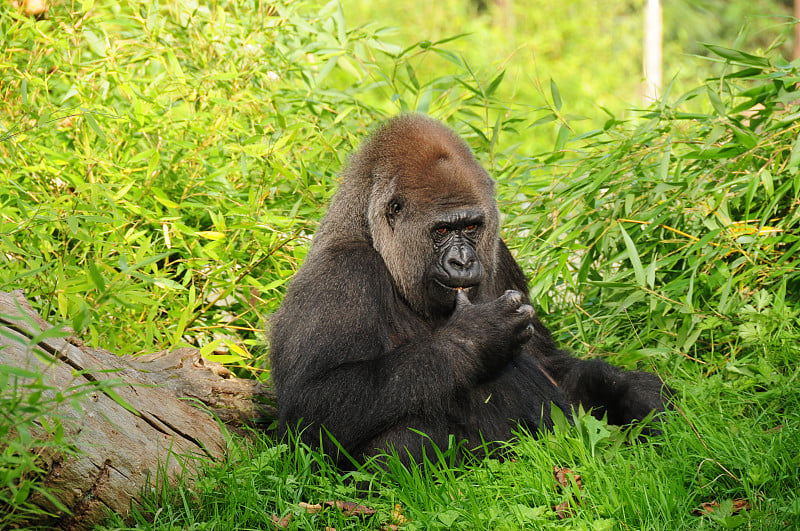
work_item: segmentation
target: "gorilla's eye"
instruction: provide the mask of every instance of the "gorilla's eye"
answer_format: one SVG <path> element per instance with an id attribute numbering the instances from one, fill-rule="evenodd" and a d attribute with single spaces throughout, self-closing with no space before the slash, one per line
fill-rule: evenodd
<path id="1" fill-rule="evenodd" d="M 465 232 L 469 233 L 473 233 L 477 230 L 478 226 L 477 224 L 471 224 L 469 225 L 468 225 L 464 228 Z"/>
<path id="2" fill-rule="evenodd" d="M 397 214 L 403 209 L 403 204 L 398 200 L 392 200 L 387 204 L 385 216 L 388 223 L 393 230 L 396 222 Z"/>
<path id="3" fill-rule="evenodd" d="M 449 233 L 449 228 L 443 226 L 435 229 L 436 232 L 440 235 L 445 235 Z"/>

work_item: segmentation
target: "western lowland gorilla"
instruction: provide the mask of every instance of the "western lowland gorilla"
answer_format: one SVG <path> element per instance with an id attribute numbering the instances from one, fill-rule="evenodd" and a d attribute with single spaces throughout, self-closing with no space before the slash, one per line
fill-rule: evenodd
<path id="1" fill-rule="evenodd" d="M 377 130 L 351 158 L 338 191 L 287 294 L 271 325 L 271 366 L 282 430 L 302 430 L 302 440 L 333 455 L 340 465 L 347 465 L 329 436 L 358 461 L 392 446 L 402 457 L 418 460 L 431 441 L 444 450 L 451 439 L 475 447 L 483 441 L 508 441 L 521 425 L 534 433 L 551 425 L 551 403 L 567 412 L 579 404 L 616 424 L 625 424 L 666 408 L 668 390 L 655 374 L 622 371 L 600 360 L 580 360 L 559 349 L 529 303 L 525 276 L 500 237 L 493 181 L 477 162 L 467 144 L 448 128 L 426 117 L 412 114 L 393 118 Z"/>

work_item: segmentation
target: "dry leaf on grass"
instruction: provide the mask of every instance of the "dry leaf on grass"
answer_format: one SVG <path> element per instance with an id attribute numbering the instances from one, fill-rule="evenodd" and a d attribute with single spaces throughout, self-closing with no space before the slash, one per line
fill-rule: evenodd
<path id="1" fill-rule="evenodd" d="M 569 477 L 570 475 L 574 480 L 574 482 L 580 492 L 582 488 L 582 480 L 581 475 L 577 474 L 569 468 L 560 468 L 554 465 L 553 470 L 554 477 L 559 485 L 565 488 L 569 488 L 572 484 Z"/>
<path id="2" fill-rule="evenodd" d="M 578 491 L 573 494 L 572 498 L 579 506 L 582 502 L 581 500 L 582 480 L 581 475 L 577 474 L 568 468 L 560 468 L 554 465 L 553 470 L 554 478 L 561 489 L 567 490 L 571 490 L 573 483 Z M 570 505 L 570 499 L 567 499 L 553 507 L 559 518 L 564 519 L 570 517 L 574 514 Z"/>
<path id="3" fill-rule="evenodd" d="M 299 502 L 299 507 L 306 510 L 307 513 L 313 514 L 321 511 L 324 507 L 320 504 L 309 504 L 305 502 Z"/>
<path id="4" fill-rule="evenodd" d="M 288 529 L 289 523 L 292 517 L 291 512 L 282 518 L 275 514 L 272 514 L 271 519 L 273 525 L 278 528 L 283 529 Z"/>
<path id="5" fill-rule="evenodd" d="M 321 511 L 327 507 L 334 507 L 341 511 L 345 516 L 370 516 L 375 514 L 375 509 L 352 502 L 337 500 L 331 500 L 318 504 L 309 504 L 301 501 L 298 505 L 307 512 L 313 514 Z"/>
<path id="6" fill-rule="evenodd" d="M 341 512 L 346 516 L 369 517 L 375 514 L 376 510 L 372 508 L 352 502 L 337 500 L 331 500 L 316 504 L 310 504 L 305 502 L 301 502 L 297 505 L 308 513 L 313 514 L 317 513 L 329 507 L 335 508 Z M 401 504 L 396 504 L 391 514 L 392 522 L 381 524 L 380 529 L 387 531 L 396 531 L 405 523 L 409 521 L 403 514 Z M 277 516 L 273 515 L 273 524 Z"/>
<path id="7" fill-rule="evenodd" d="M 715 501 L 701 503 L 701 506 L 693 511 L 693 514 L 700 516 L 711 514 L 720 508 L 720 502 L 713 500 Z M 731 514 L 735 515 L 741 511 L 750 509 L 751 507 L 749 501 L 745 499 L 734 499 L 732 502 Z"/>
<path id="8" fill-rule="evenodd" d="M 338 508 L 345 516 L 370 516 L 375 514 L 375 509 L 351 502 L 335 500 L 337 501 L 328 501 L 324 502 L 324 505 Z"/>
<path id="9" fill-rule="evenodd" d="M 574 515 L 570 507 L 570 500 L 565 500 L 557 505 L 552 507 L 556 513 L 559 519 L 565 519 L 570 517 Z"/>
<path id="10" fill-rule="evenodd" d="M 401 504 L 396 504 L 393 509 L 392 514 L 392 519 L 394 523 L 398 524 L 402 524 L 408 522 L 408 519 L 403 515 L 402 508 Z"/>

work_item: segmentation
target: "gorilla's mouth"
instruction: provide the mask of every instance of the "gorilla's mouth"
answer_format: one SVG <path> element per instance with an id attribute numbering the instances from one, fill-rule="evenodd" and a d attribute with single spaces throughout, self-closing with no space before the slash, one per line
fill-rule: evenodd
<path id="1" fill-rule="evenodd" d="M 470 300 L 476 297 L 477 291 L 479 284 L 456 286 L 448 285 L 447 280 L 430 276 L 426 282 L 427 288 L 426 304 L 427 310 L 430 314 L 445 318 L 452 314 L 455 308 L 459 292 L 464 292 Z"/>
<path id="2" fill-rule="evenodd" d="M 452 291 L 457 293 L 458 291 L 462 290 L 468 293 L 477 285 L 465 286 L 450 286 L 445 284 L 437 279 L 433 279 L 434 283 L 440 287 L 448 291 Z"/>

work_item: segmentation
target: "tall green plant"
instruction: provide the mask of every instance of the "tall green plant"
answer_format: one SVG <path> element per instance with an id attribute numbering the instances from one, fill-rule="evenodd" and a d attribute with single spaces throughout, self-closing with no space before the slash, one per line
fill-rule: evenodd
<path id="1" fill-rule="evenodd" d="M 529 201 L 515 206 L 511 224 L 524 226 L 530 236 L 518 242 L 520 255 L 532 272 L 532 293 L 546 309 L 566 311 L 560 321 L 564 339 L 581 341 L 592 351 L 663 357 L 673 355 L 724 361 L 751 350 L 753 342 L 769 341 L 797 319 L 800 270 L 797 265 L 800 254 L 800 142 L 798 138 L 798 67 L 779 58 L 767 58 L 709 44 L 718 61 L 728 65 L 729 73 L 679 97 L 666 96 L 664 102 L 637 120 L 623 123 L 611 117 L 603 128 L 557 146 L 553 169 L 509 164 L 505 169 L 512 198 L 522 195 Z M 796 355 L 796 347 L 788 345 L 768 351 L 767 358 L 786 358 L 788 349 Z M 696 106 L 701 99 L 707 112 L 685 111 L 686 105 Z M 541 185 L 543 175 L 552 180 L 548 186 Z M 763 319 L 763 312 L 769 312 L 775 319 Z"/>
<path id="2" fill-rule="evenodd" d="M 0 75 L 0 290 L 24 288 L 45 318 L 67 322 L 90 343 L 123 352 L 159 349 L 171 345 L 216 343 L 216 352 L 228 351 L 224 360 L 253 364 L 251 348 L 260 342 L 265 316 L 276 308 L 283 287 L 299 264 L 345 157 L 386 109 L 462 113 L 482 135 L 489 117 L 484 111 L 497 84 L 481 81 L 439 43 L 421 43 L 405 50 L 382 42 L 380 30 L 348 29 L 338 3 L 316 8 L 313 4 L 230 1 L 198 6 L 127 1 L 53 5 L 45 19 L 36 20 L 10 8 L 0 12 L 0 56 L 7 58 Z M 444 54 L 461 65 L 462 73 L 419 82 L 410 63 L 422 54 Z"/>

